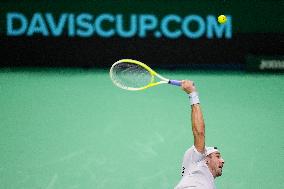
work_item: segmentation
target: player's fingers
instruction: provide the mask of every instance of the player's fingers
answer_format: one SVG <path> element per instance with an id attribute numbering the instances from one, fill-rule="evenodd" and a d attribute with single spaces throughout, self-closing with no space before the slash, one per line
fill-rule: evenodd
<path id="1" fill-rule="evenodd" d="M 181 89 L 187 93 L 192 93 L 190 92 L 195 91 L 195 89 L 194 82 L 190 80 L 182 80 L 181 83 Z"/>
<path id="2" fill-rule="evenodd" d="M 187 87 L 194 86 L 194 82 L 190 80 L 182 80 L 181 83 L 182 88 L 183 87 Z"/>

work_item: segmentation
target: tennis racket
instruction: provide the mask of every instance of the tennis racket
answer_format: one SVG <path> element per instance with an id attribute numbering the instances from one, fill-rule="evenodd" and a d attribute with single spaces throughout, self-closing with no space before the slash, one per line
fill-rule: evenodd
<path id="1" fill-rule="evenodd" d="M 113 64 L 111 67 L 110 72 L 110 77 L 112 81 L 116 86 L 126 90 L 135 91 L 143 90 L 152 87 L 162 84 L 169 84 L 177 86 L 181 86 L 181 81 L 175 80 L 170 80 L 166 78 L 165 78 L 157 73 L 148 66 L 145 64 L 139 61 L 130 59 L 121 59 Z"/>

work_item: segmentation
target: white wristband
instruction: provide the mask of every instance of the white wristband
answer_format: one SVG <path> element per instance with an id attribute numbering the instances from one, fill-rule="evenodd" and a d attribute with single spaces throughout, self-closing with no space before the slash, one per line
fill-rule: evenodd
<path id="1" fill-rule="evenodd" d="M 199 104 L 200 103 L 198 93 L 197 92 L 193 92 L 189 94 L 190 104 L 190 105 Z"/>

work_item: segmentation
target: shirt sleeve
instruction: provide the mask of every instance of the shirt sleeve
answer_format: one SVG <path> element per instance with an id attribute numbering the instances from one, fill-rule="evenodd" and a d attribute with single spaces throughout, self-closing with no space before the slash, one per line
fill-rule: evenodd
<path id="1" fill-rule="evenodd" d="M 194 145 L 188 149 L 185 153 L 183 159 L 181 174 L 182 176 L 188 172 L 189 170 L 190 165 L 193 164 L 194 164 L 202 160 L 204 160 L 205 156 L 205 154 L 203 154 L 197 151 L 197 150 Z"/>

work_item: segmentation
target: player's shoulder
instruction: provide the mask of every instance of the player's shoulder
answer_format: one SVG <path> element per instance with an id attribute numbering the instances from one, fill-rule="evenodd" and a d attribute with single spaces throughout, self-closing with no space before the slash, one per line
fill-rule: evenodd
<path id="1" fill-rule="evenodd" d="M 200 153 L 193 144 L 191 147 L 186 150 L 184 156 L 188 156 L 186 157 L 192 156 L 196 156 L 201 158 L 205 156 L 205 154 Z"/>
<path id="2" fill-rule="evenodd" d="M 202 154 L 199 152 L 198 151 L 194 145 L 193 145 L 187 149 L 185 153 L 192 153 L 190 152 L 194 153 L 198 153 Z"/>

